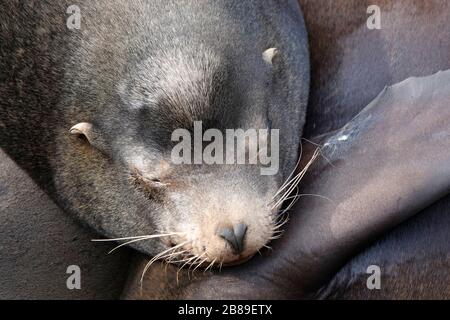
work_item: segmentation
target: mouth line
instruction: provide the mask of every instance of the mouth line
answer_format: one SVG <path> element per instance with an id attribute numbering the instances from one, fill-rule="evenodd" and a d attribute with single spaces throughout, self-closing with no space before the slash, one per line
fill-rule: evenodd
<path id="1" fill-rule="evenodd" d="M 234 266 L 242 264 L 250 260 L 255 254 L 250 254 L 252 255 L 249 255 L 240 259 L 224 263 L 222 265 L 226 267 Z"/>
<path id="2" fill-rule="evenodd" d="M 220 267 L 218 266 L 229 267 L 239 265 L 244 263 L 250 260 L 255 254 L 252 254 L 232 261 L 226 262 L 221 262 L 223 263 L 218 262 L 214 263 L 213 267 Z M 167 263 L 174 265 L 183 265 L 189 257 L 190 256 L 186 256 L 185 257 L 181 257 L 179 258 L 183 261 L 176 261 L 177 260 L 179 259 L 174 259 L 175 261 L 168 261 L 166 260 Z M 207 267 L 211 262 L 212 261 L 205 261 L 204 267 Z M 203 269 L 201 265 L 198 269 Z"/>

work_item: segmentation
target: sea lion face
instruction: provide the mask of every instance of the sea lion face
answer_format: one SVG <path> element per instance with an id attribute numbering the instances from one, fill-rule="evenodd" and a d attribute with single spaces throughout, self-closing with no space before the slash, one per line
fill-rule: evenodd
<path id="1" fill-rule="evenodd" d="M 284 175 L 278 171 L 277 132 L 269 130 L 270 119 L 266 116 L 267 110 L 264 106 L 259 108 L 260 113 L 252 114 L 252 120 L 246 120 L 245 109 L 239 117 L 229 116 L 239 108 L 246 108 L 235 104 L 237 100 L 227 89 L 229 79 L 218 58 L 213 55 L 202 54 L 195 60 L 174 61 L 157 66 L 153 63 L 146 61 L 140 65 L 138 73 L 123 81 L 117 88 L 121 104 L 113 108 L 108 108 L 96 115 L 92 123 L 79 123 L 71 128 L 71 133 L 84 136 L 86 146 L 110 160 L 108 165 L 121 181 L 122 188 L 126 188 L 127 202 L 136 199 L 127 209 L 127 213 L 115 212 L 110 214 L 137 219 L 131 227 L 126 227 L 128 234 L 111 232 L 111 225 L 106 227 L 109 237 L 130 237 L 144 235 L 164 235 L 156 238 L 132 242 L 136 247 L 152 256 L 164 251 L 173 262 L 192 258 L 205 263 L 229 264 L 244 261 L 264 246 L 275 235 L 278 207 L 274 198 Z M 196 160 L 195 148 L 200 149 L 200 156 L 206 155 L 207 140 L 194 145 L 199 139 L 194 134 L 200 134 L 202 140 L 211 129 L 221 136 L 220 148 L 211 153 L 222 152 L 222 162 L 208 163 L 207 159 Z M 174 141 L 174 132 L 181 129 L 189 135 L 189 145 L 182 153 L 193 153 L 183 164 L 174 158 L 174 149 L 181 141 Z M 256 134 L 239 141 L 239 137 L 231 136 L 229 131 L 244 127 L 243 131 Z M 234 140 L 233 146 L 236 157 L 230 163 L 227 153 L 230 139 Z M 101 182 L 103 188 L 118 190 L 112 180 Z M 262 164 L 259 158 L 261 154 L 271 155 L 271 163 Z M 243 151 L 244 163 L 237 161 L 238 152 Z M 269 168 L 275 169 L 271 174 L 263 173 Z M 131 210 L 138 211 L 133 215 L 128 215 Z M 145 73 L 146 79 L 142 81 L 135 81 L 142 78 Z M 261 56 L 261 66 L 266 63 Z M 238 150 L 241 141 L 244 148 Z M 250 158 L 257 159 L 250 164 Z M 199 123 L 204 125 L 198 130 Z M 152 74 L 155 79 L 148 79 Z"/>
<path id="2" fill-rule="evenodd" d="M 171 53 L 163 61 L 145 60 L 119 82 L 116 89 L 116 99 L 92 114 L 88 122 L 75 124 L 70 131 L 85 139 L 70 138 L 71 150 L 64 150 L 62 162 L 73 166 L 65 172 L 66 177 L 57 181 L 59 189 L 70 189 L 78 195 L 69 199 L 78 216 L 106 236 L 113 238 L 129 238 L 130 245 L 150 255 L 173 262 L 187 262 L 199 264 L 233 264 L 245 261 L 272 239 L 277 231 L 279 200 L 283 193 L 276 193 L 295 166 L 297 154 L 293 152 L 275 152 L 282 144 L 292 146 L 299 142 L 298 131 L 282 132 L 279 141 L 277 129 L 271 127 L 279 115 L 271 114 L 264 93 L 272 78 L 270 60 L 275 51 L 266 52 L 255 66 L 254 82 L 246 89 L 226 61 L 205 50 L 187 55 Z M 204 139 L 209 129 L 224 136 L 219 144 L 223 147 L 224 163 L 209 163 L 195 160 L 196 124 L 202 123 L 200 134 Z M 227 163 L 228 130 L 255 130 L 257 140 L 246 139 L 243 144 L 244 164 L 237 160 Z M 177 129 L 193 134 L 187 164 L 173 159 L 174 149 L 181 141 L 173 138 Z M 204 152 L 213 138 L 200 141 L 200 153 Z M 261 160 L 261 154 L 272 155 L 270 164 Z M 267 168 L 276 169 L 270 174 L 264 173 Z M 70 171 L 74 181 L 66 181 Z M 292 128 L 299 128 L 295 122 Z M 256 161 L 250 162 L 256 155 Z M 89 199 L 82 202 L 78 199 Z"/>

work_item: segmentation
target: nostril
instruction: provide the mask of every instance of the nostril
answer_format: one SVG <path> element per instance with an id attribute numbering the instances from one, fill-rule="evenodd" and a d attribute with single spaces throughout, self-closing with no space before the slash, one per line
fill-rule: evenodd
<path id="1" fill-rule="evenodd" d="M 226 240 L 232 247 L 237 254 L 241 253 L 243 251 L 244 247 L 244 240 L 247 229 L 247 225 L 243 223 L 238 223 L 240 224 L 235 225 L 233 229 L 230 227 L 223 227 L 219 232 L 219 236 Z"/>
<path id="2" fill-rule="evenodd" d="M 247 229 L 247 225 L 243 223 L 240 223 L 234 226 L 234 232 L 239 248 L 238 253 L 242 252 L 244 248 L 244 240 L 246 233 Z"/>
<path id="3" fill-rule="evenodd" d="M 229 227 L 223 227 L 219 232 L 219 236 L 223 238 L 225 240 L 234 248 L 238 247 L 237 246 L 237 241 L 234 234 L 234 230 Z"/>

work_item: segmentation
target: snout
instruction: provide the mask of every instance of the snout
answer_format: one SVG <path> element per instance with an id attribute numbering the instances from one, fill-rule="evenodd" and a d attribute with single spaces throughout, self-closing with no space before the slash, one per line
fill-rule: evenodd
<path id="1" fill-rule="evenodd" d="M 239 222 L 234 224 L 229 223 L 225 224 L 218 224 L 214 233 L 210 235 L 209 241 L 204 238 L 205 244 L 206 244 L 204 248 L 210 261 L 216 260 L 220 262 L 220 264 L 227 265 L 233 265 L 241 263 L 248 260 L 256 252 L 254 244 L 252 240 L 252 233 L 249 225 L 243 222 Z"/>
<path id="2" fill-rule="evenodd" d="M 173 243 L 188 242 L 182 249 L 188 252 L 188 256 L 197 258 L 194 262 L 208 266 L 233 265 L 245 262 L 266 245 L 273 237 L 276 218 L 276 211 L 266 204 L 268 198 L 249 192 L 248 187 L 241 192 L 237 192 L 223 197 L 223 190 L 214 190 L 210 187 L 202 189 L 202 201 L 191 202 L 191 198 L 183 204 L 183 210 L 190 214 L 184 214 L 186 218 L 174 221 L 175 230 L 183 235 Z"/>
<path id="3" fill-rule="evenodd" d="M 252 225 L 242 221 L 232 223 L 228 220 L 227 222 L 217 222 L 214 227 L 206 225 L 198 225 L 197 229 L 197 233 L 193 241 L 191 249 L 191 254 L 195 256 L 202 257 L 207 262 L 217 265 L 233 265 L 243 263 L 253 256 L 261 248 L 268 242 L 271 235 L 270 227 L 263 228 L 257 225 Z"/>
<path id="4" fill-rule="evenodd" d="M 235 255 L 241 254 L 244 250 L 245 241 L 245 237 L 248 226 L 244 223 L 239 223 L 233 226 L 225 226 L 219 229 L 218 236 L 225 240 L 228 245 Z"/>

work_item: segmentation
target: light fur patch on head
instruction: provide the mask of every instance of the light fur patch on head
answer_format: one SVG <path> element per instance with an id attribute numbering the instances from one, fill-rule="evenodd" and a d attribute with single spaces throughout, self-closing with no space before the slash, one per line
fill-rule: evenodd
<path id="1" fill-rule="evenodd" d="M 178 50 L 163 51 L 141 63 L 138 69 L 132 73 L 118 85 L 118 92 L 127 107 L 135 110 L 145 107 L 156 108 L 160 103 L 164 103 L 166 108 L 170 109 L 168 116 L 174 118 L 174 123 L 178 120 L 188 122 L 201 117 L 210 111 L 209 106 L 210 99 L 215 89 L 215 80 L 220 82 L 223 75 L 217 76 L 221 71 L 222 60 L 215 54 L 205 48 L 201 47 L 192 52 L 186 52 Z"/>

